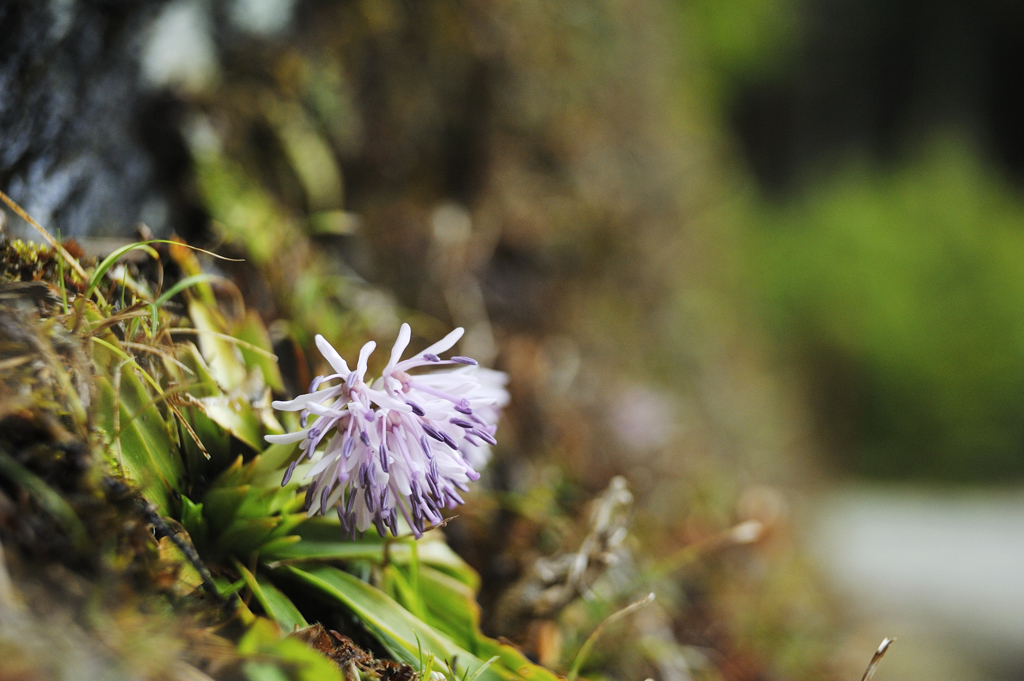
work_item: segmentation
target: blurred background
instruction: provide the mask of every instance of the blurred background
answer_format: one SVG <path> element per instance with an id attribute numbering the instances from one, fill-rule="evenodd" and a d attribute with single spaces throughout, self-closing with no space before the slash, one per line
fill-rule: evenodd
<path id="1" fill-rule="evenodd" d="M 571 543 L 567 521 L 615 475 L 624 475 L 638 500 L 633 532 L 638 563 L 703 543 L 741 521 L 757 519 L 767 532 L 743 555 L 725 552 L 676 577 L 663 613 L 647 620 L 648 667 L 613 648 L 594 664 L 675 680 L 705 671 L 718 679 L 855 678 L 883 636 L 899 637 L 878 679 L 1012 679 L 1024 673 L 1024 401 L 1024 7 L 1008 0 L 694 0 L 513 2 L 506 0 L 192 0 L 8 2 L 0 4 L 0 186 L 47 228 L 102 252 L 106 238 L 135 238 L 138 227 L 246 257 L 248 265 L 226 270 L 279 336 L 322 331 L 349 355 L 368 336 L 387 340 L 406 319 L 425 337 L 465 325 L 464 352 L 511 373 L 513 400 L 486 487 L 449 531 L 451 542 L 483 573 L 485 614 L 535 558 Z"/>

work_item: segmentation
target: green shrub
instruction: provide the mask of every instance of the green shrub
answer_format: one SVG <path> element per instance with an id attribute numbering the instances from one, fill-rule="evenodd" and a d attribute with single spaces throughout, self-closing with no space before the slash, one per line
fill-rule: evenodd
<path id="1" fill-rule="evenodd" d="M 820 425 L 850 469 L 871 476 L 982 480 L 1024 476 L 1024 207 L 1018 192 L 962 145 L 946 142 L 933 146 L 915 161 L 893 172 L 854 167 L 832 175 L 794 201 L 764 211 L 748 235 L 749 265 L 763 294 L 763 312 L 787 353 L 806 374 Z"/>

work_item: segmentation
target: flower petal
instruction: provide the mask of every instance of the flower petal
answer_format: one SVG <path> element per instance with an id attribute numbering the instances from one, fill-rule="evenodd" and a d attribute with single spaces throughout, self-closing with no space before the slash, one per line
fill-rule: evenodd
<path id="1" fill-rule="evenodd" d="M 464 329 L 459 326 L 439 341 L 430 346 L 420 353 L 420 356 L 428 354 L 433 354 L 437 355 L 445 352 L 455 345 L 464 333 Z"/>
<path id="2" fill-rule="evenodd" d="M 269 444 L 291 444 L 306 439 L 310 428 L 299 431 L 277 435 L 265 435 L 264 438 Z"/>
<path id="3" fill-rule="evenodd" d="M 318 349 L 334 370 L 341 374 L 343 378 L 348 376 L 350 372 L 349 368 L 346 362 L 327 340 L 322 335 L 317 334 L 315 339 Z"/>
<path id="4" fill-rule="evenodd" d="M 356 371 L 357 376 L 362 379 L 366 371 L 368 358 L 374 350 L 376 346 L 376 341 L 369 341 L 361 348 Z"/>
<path id="5" fill-rule="evenodd" d="M 332 392 L 337 390 L 339 386 L 334 386 L 318 391 L 302 395 L 290 401 L 272 401 L 271 406 L 275 409 L 281 411 L 298 411 L 304 409 L 309 402 L 319 402 L 323 399 L 329 397 Z"/>
<path id="6" fill-rule="evenodd" d="M 403 353 L 408 346 L 411 336 L 411 329 L 408 323 L 402 323 L 399 333 L 392 350 L 389 363 L 383 373 L 386 375 L 399 361 Z"/>

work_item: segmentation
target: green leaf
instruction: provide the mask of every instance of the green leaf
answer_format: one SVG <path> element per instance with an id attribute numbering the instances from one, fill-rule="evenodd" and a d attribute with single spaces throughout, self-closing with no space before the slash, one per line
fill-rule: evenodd
<path id="1" fill-rule="evenodd" d="M 281 591 L 277 589 L 269 579 L 262 575 L 253 575 L 241 562 L 236 559 L 234 564 L 264 611 L 272 619 L 277 622 L 283 633 L 291 633 L 296 627 L 305 628 L 308 624 L 296 607 Z"/>
<path id="2" fill-rule="evenodd" d="M 419 570 L 419 597 L 426 607 L 427 612 L 424 618 L 430 624 L 448 635 L 454 641 L 474 654 L 481 655 L 479 648 L 481 635 L 479 630 L 480 610 L 476 600 L 476 591 L 457 579 L 423 564 Z"/>
<path id="3" fill-rule="evenodd" d="M 249 479 L 243 457 L 239 454 L 231 464 L 220 473 L 211 485 L 211 489 L 218 488 L 237 487 L 243 485 L 248 484 Z"/>
<path id="4" fill-rule="evenodd" d="M 254 450 L 258 450 L 263 447 L 262 432 L 260 420 L 249 403 L 242 395 L 231 398 L 224 396 L 213 396 L 194 399 L 194 405 L 219 426 L 233 435 Z"/>
<path id="5" fill-rule="evenodd" d="M 202 478 L 228 465 L 231 457 L 231 433 L 225 428 L 211 419 L 199 405 L 183 404 L 177 407 L 210 455 L 210 461 L 205 457 L 189 435 L 185 434 L 181 439 L 183 448 L 188 465 L 190 483 L 193 488 L 200 484 Z M 177 375 L 178 382 L 188 386 L 187 393 L 183 397 L 190 402 L 194 399 L 199 398 L 223 396 L 223 392 L 217 384 L 197 347 L 188 342 L 178 356 L 179 361 L 193 373 L 183 377 L 175 366 L 170 368 L 171 375 Z"/>
<path id="6" fill-rule="evenodd" d="M 342 604 L 356 615 L 379 641 L 407 661 L 417 659 L 419 650 L 449 661 L 457 660 L 457 664 L 473 673 L 485 663 L 425 623 L 378 589 L 339 569 L 327 565 L 302 569 L 284 566 L 283 571 Z M 517 678 L 515 672 L 493 666 L 484 670 L 480 678 L 490 681 Z"/>
<path id="7" fill-rule="evenodd" d="M 158 308 L 173 298 L 177 294 L 190 287 L 206 282 L 224 278 L 208 273 L 203 273 L 185 277 L 177 282 L 169 289 L 161 294 L 152 304 L 154 307 Z"/>
<path id="8" fill-rule="evenodd" d="M 189 303 L 189 315 L 195 327 L 199 331 L 198 340 L 202 355 L 218 385 L 227 392 L 233 392 L 241 388 L 246 380 L 248 373 L 237 346 L 224 337 L 226 326 L 219 313 L 196 299 Z"/>
<path id="9" fill-rule="evenodd" d="M 155 242 L 149 241 L 146 242 L 132 243 L 117 249 L 99 263 L 91 276 L 84 295 L 85 299 L 89 299 L 98 286 L 106 272 L 125 254 L 134 250 L 144 250 L 153 258 L 159 260 L 159 254 L 147 244 Z"/>
<path id="10" fill-rule="evenodd" d="M 134 250 L 144 250 L 155 259 L 159 259 L 159 254 L 149 245 L 156 243 L 169 244 L 179 248 L 183 248 L 204 253 L 218 259 L 233 262 L 242 262 L 238 259 L 228 258 L 205 250 L 188 245 L 180 241 L 155 239 L 126 245 L 117 249 L 101 261 L 91 276 L 84 296 L 87 300 L 99 284 L 104 274 L 125 254 Z"/>
<path id="11" fill-rule="evenodd" d="M 99 404 L 96 411 L 101 429 L 116 439 L 112 443 L 112 456 L 123 464 L 126 477 L 138 484 L 144 496 L 156 505 L 162 515 L 170 515 L 170 491 L 179 489 L 179 483 L 184 471 L 176 442 L 171 437 L 167 423 L 155 405 L 149 393 L 130 365 L 123 367 L 120 383 L 120 400 L 115 399 L 113 386 L 105 376 L 97 376 L 95 380 L 99 393 Z M 115 426 L 115 403 L 117 403 L 118 425 L 120 432 Z"/>
<path id="12" fill-rule="evenodd" d="M 153 301 L 150 305 L 152 331 L 155 336 L 158 328 L 158 312 L 159 308 L 176 295 L 186 289 L 190 287 L 205 283 L 211 280 L 223 278 L 212 274 L 202 273 L 185 277 L 179 281 Z"/>
<path id="13" fill-rule="evenodd" d="M 236 487 L 214 488 L 207 492 L 203 498 L 204 515 L 213 531 L 220 532 L 228 526 L 235 517 L 240 506 L 244 501 L 249 489 L 248 485 Z"/>
<path id="14" fill-rule="evenodd" d="M 195 504 L 189 497 L 182 495 L 182 506 L 181 523 L 197 547 L 205 545 L 208 538 L 208 525 L 203 515 L 203 503 Z"/>
<path id="15" fill-rule="evenodd" d="M 245 556 L 258 549 L 263 542 L 270 538 L 280 522 L 280 518 L 271 517 L 263 518 L 236 518 L 217 538 L 216 542 L 218 550 L 238 556 Z"/>
<path id="16" fill-rule="evenodd" d="M 258 574 L 256 580 L 258 588 L 253 590 L 260 604 L 268 615 L 274 619 L 285 633 L 291 633 L 296 627 L 305 628 L 308 624 L 302 615 L 292 602 L 267 578 Z"/>
<path id="17" fill-rule="evenodd" d="M 240 340 L 263 350 L 268 353 L 273 353 L 273 348 L 270 337 L 258 313 L 251 309 L 232 329 L 232 335 Z M 240 345 L 239 350 L 246 366 L 251 369 L 258 366 L 261 370 L 265 381 L 272 389 L 280 392 L 284 390 L 283 380 L 278 363 L 276 359 L 264 353 L 259 353 L 248 347 Z"/>
<path id="18" fill-rule="evenodd" d="M 419 619 L 426 621 L 426 607 L 418 591 L 412 585 L 401 569 L 394 565 L 387 565 L 384 571 L 384 591 Z"/>
<path id="19" fill-rule="evenodd" d="M 385 541 L 377 537 L 366 537 L 360 540 L 341 540 L 341 527 L 335 522 L 329 522 L 322 518 L 316 518 L 303 523 L 296 533 L 302 538 L 297 541 L 264 546 L 260 556 L 267 562 L 298 563 L 310 561 L 348 561 L 363 560 L 383 565 L 385 558 Z M 461 582 L 474 592 L 479 588 L 479 575 L 444 542 L 424 539 L 417 542 L 416 549 L 420 564 L 428 565 Z M 387 556 L 390 562 L 401 565 L 409 565 L 413 559 L 411 540 L 388 540 Z"/>

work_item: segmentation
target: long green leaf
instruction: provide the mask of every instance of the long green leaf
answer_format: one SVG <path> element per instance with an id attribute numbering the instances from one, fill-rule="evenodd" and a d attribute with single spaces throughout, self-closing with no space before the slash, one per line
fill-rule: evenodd
<path id="1" fill-rule="evenodd" d="M 180 292 L 190 287 L 216 279 L 222 279 L 222 277 L 207 273 L 202 273 L 185 277 L 179 281 L 153 301 L 150 306 L 151 314 L 151 325 L 153 334 L 155 335 L 158 327 L 158 312 L 159 308 Z"/>
<path id="2" fill-rule="evenodd" d="M 292 632 L 296 627 L 303 628 L 309 625 L 294 604 L 263 575 L 253 575 L 240 561 L 234 560 L 235 566 L 251 590 L 254 596 L 268 616 L 279 624 L 283 633 L 287 634 Z"/>
<path id="3" fill-rule="evenodd" d="M 267 562 L 296 563 L 324 561 L 347 561 L 364 560 L 383 565 L 385 558 L 385 544 L 380 541 L 361 540 L 357 541 L 310 541 L 303 538 L 297 542 L 265 547 L 260 557 Z M 440 570 L 456 579 L 473 591 L 477 588 L 478 578 L 473 570 L 445 543 L 438 541 L 422 542 L 418 547 L 419 561 Z M 409 565 L 413 559 L 410 545 L 402 540 L 391 544 L 387 551 L 388 560 L 398 565 Z M 308 526 L 316 521 L 311 521 L 302 525 L 297 532 L 300 536 L 304 535 Z M 340 534 L 340 528 L 335 528 L 335 535 Z"/>
<path id="4" fill-rule="evenodd" d="M 114 428 L 114 408 L 118 405 L 119 430 L 118 441 L 113 443 L 116 452 L 120 452 L 127 476 L 139 485 L 144 496 L 156 505 L 162 515 L 170 515 L 170 491 L 178 489 L 183 469 L 176 442 L 172 439 L 163 416 L 153 403 L 145 387 L 129 368 L 122 371 L 120 399 L 115 399 L 113 387 L 105 376 L 97 376 L 95 381 L 99 391 L 100 403 L 97 412 L 101 427 L 105 432 L 113 434 L 118 430 Z"/>
<path id="5" fill-rule="evenodd" d="M 285 567 L 281 570 L 340 603 L 353 612 L 384 645 L 400 649 L 402 658 L 416 660 L 420 650 L 441 659 L 455 661 L 458 666 L 472 673 L 484 666 L 485 662 L 461 647 L 416 617 L 378 589 L 339 569 L 327 566 L 305 568 Z M 499 681 L 518 678 L 518 673 L 491 664 L 479 677 L 485 681 Z"/>
<path id="6" fill-rule="evenodd" d="M 167 302 L 179 293 L 188 288 L 201 283 L 224 278 L 217 275 L 206 273 L 202 273 L 183 278 L 177 282 L 170 288 L 153 301 L 152 305 L 158 308 Z"/>
<path id="7" fill-rule="evenodd" d="M 189 315 L 195 327 L 199 331 L 198 340 L 200 349 L 204 358 L 219 386 L 229 393 L 241 388 L 247 377 L 247 370 L 237 346 L 229 342 L 231 337 L 225 338 L 226 327 L 218 311 L 210 308 L 198 300 L 191 300 L 189 306 Z"/>
<path id="8" fill-rule="evenodd" d="M 452 640 L 473 653 L 482 656 L 480 648 L 480 610 L 476 600 L 476 592 L 465 584 L 446 574 L 426 565 L 421 565 L 418 572 L 419 587 L 418 591 L 427 611 L 425 618 L 431 625 L 447 634 Z"/>
<path id="9" fill-rule="evenodd" d="M 204 253 L 218 259 L 233 262 L 242 262 L 242 260 L 223 256 L 177 241 L 156 239 L 128 244 L 117 249 L 101 261 L 90 278 L 85 294 L 87 300 L 99 284 L 106 272 L 125 254 L 134 250 L 144 250 L 155 259 L 159 259 L 159 254 L 149 245 L 157 243 L 168 244 L 187 249 Z"/>
<path id="10" fill-rule="evenodd" d="M 152 248 L 148 244 L 156 242 L 154 241 L 149 241 L 129 244 L 117 249 L 100 262 L 91 276 L 84 295 L 85 299 L 89 299 L 99 284 L 106 273 L 122 256 L 131 251 L 136 250 L 145 250 L 153 259 L 159 259 L 159 254 Z"/>
<path id="11" fill-rule="evenodd" d="M 257 366 L 261 369 L 265 382 L 273 389 L 280 392 L 284 390 L 283 380 L 277 360 L 273 357 L 266 354 L 274 352 L 270 337 L 258 313 L 253 310 L 249 310 L 244 318 L 235 324 L 232 330 L 232 335 L 251 346 L 263 349 L 263 353 L 257 352 L 244 345 L 239 345 L 239 350 L 247 367 L 252 368 Z"/>

